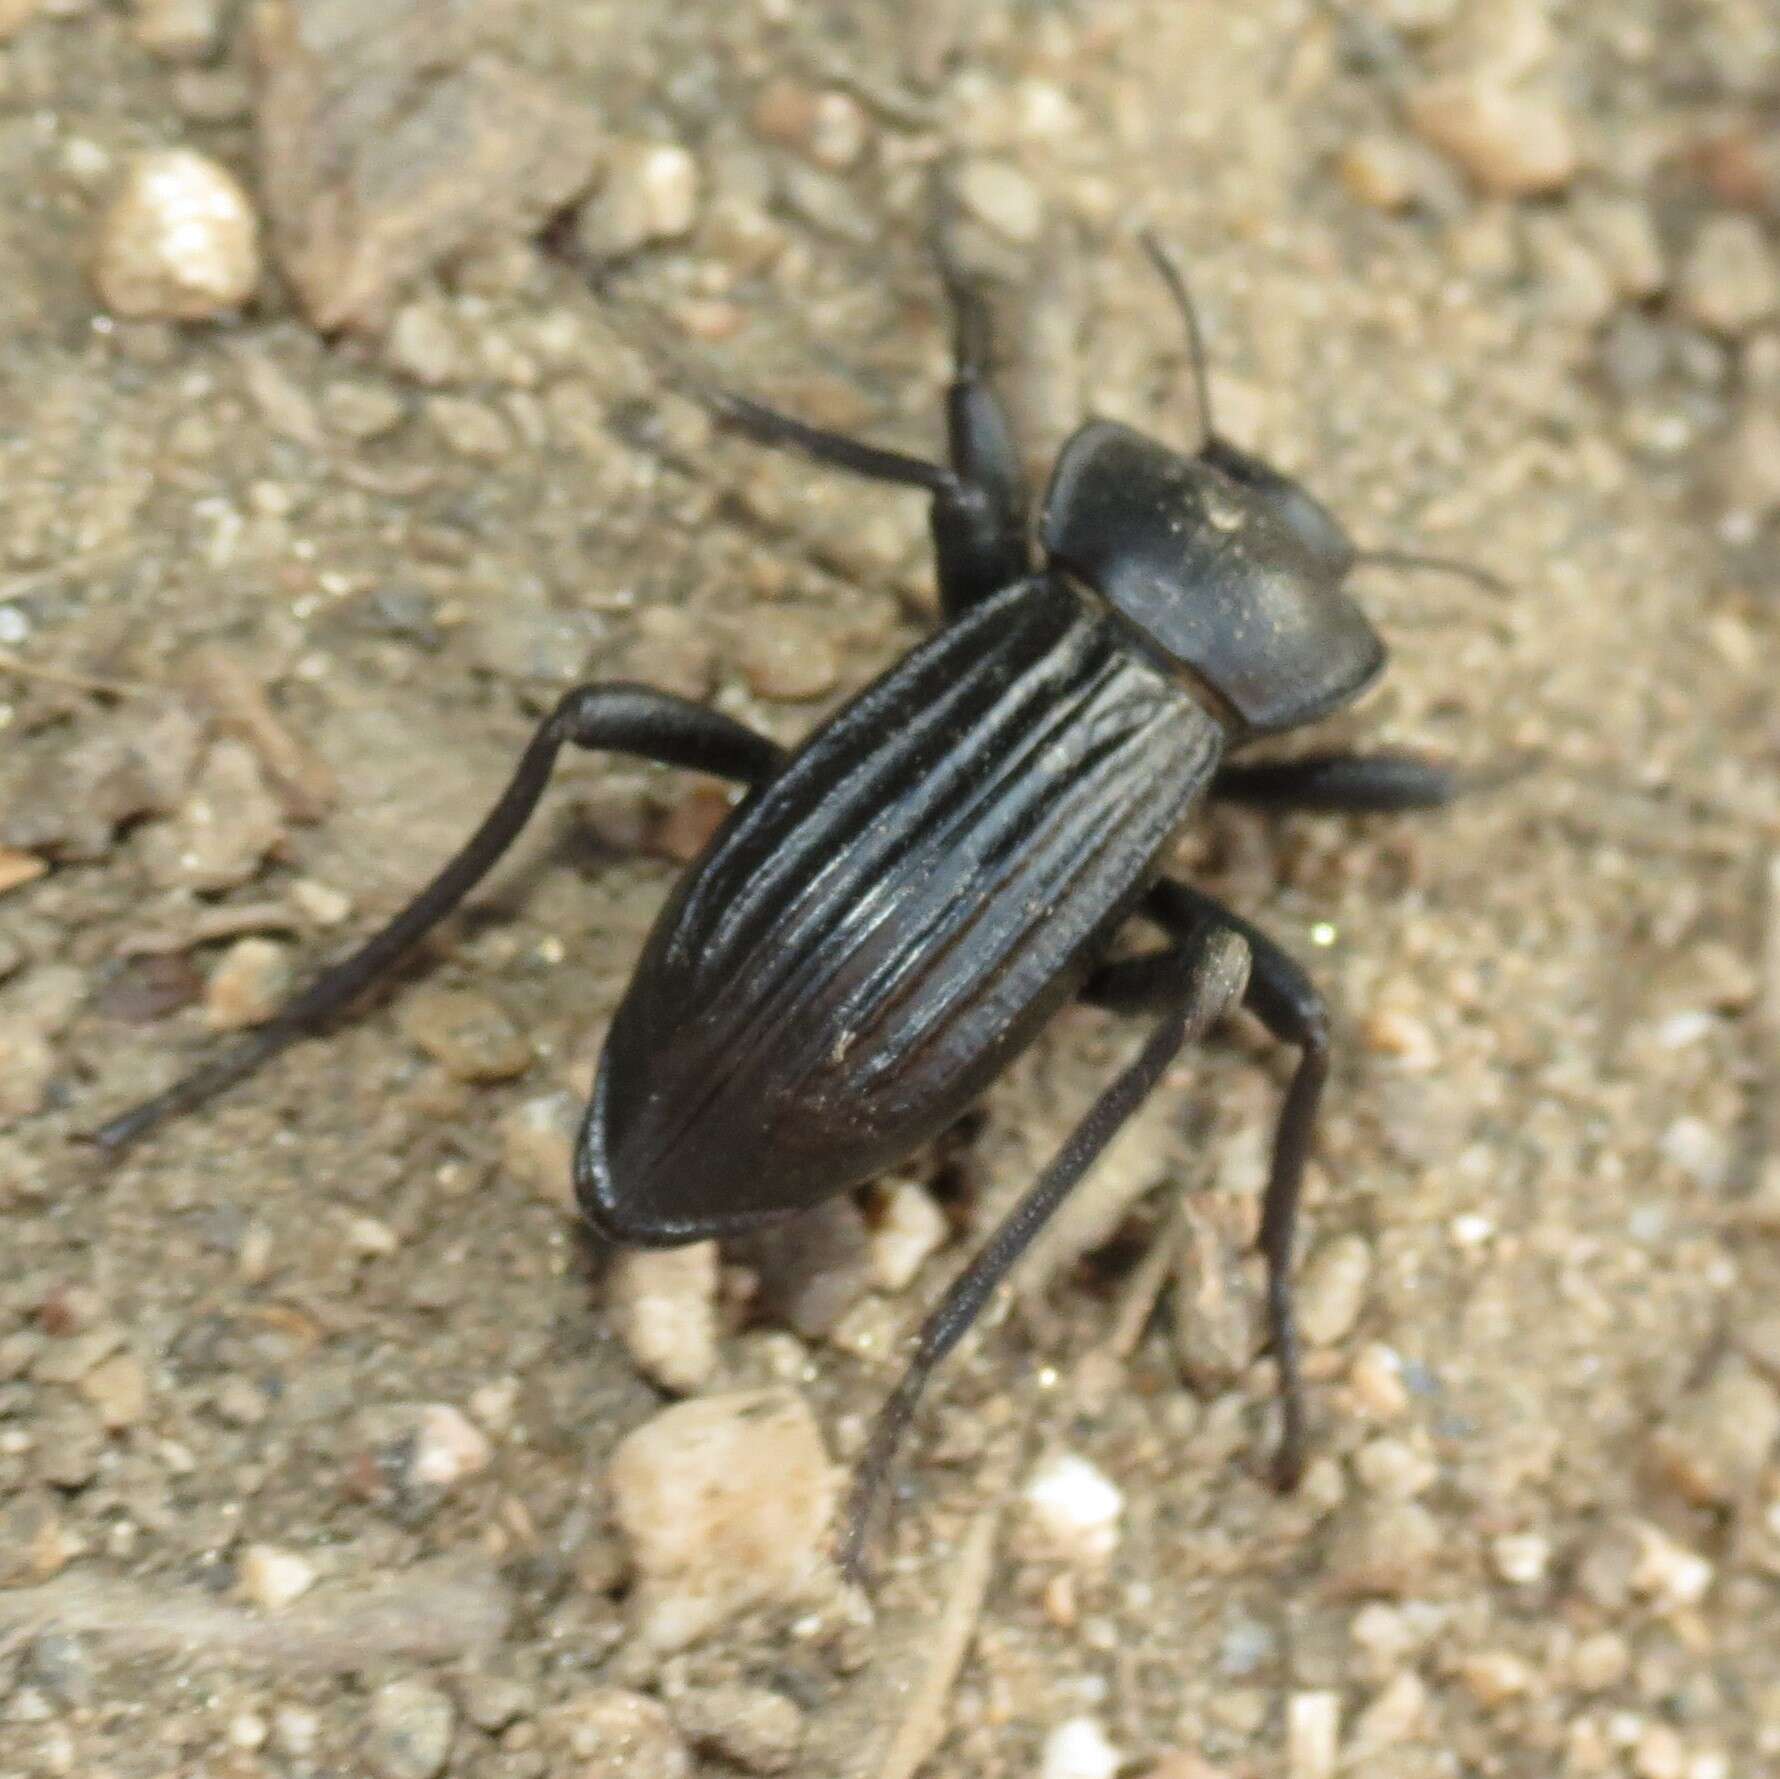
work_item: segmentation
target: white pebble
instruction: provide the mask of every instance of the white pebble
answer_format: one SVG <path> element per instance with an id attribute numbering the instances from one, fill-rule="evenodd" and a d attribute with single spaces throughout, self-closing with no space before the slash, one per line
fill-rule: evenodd
<path id="1" fill-rule="evenodd" d="M 1341 1699 L 1337 1692 L 1320 1690 L 1294 1692 L 1287 1704 L 1287 1770 L 1291 1779 L 1330 1779 L 1335 1772 L 1339 1744 Z"/>
<path id="2" fill-rule="evenodd" d="M 615 1258 L 607 1278 L 613 1325 L 640 1370 L 662 1387 L 681 1395 L 694 1391 L 711 1376 L 717 1362 L 719 1258 L 717 1244 L 712 1240 L 674 1249 L 624 1251 Z"/>
<path id="3" fill-rule="evenodd" d="M 141 154 L 126 170 L 123 185 L 102 219 L 94 268 L 95 283 L 105 305 L 117 315 L 187 320 L 210 318 L 240 306 L 253 294 L 260 277 L 259 223 L 247 195 L 233 175 L 213 160 L 188 150 L 170 149 Z"/>
<path id="4" fill-rule="evenodd" d="M 1503 1534 L 1493 1540 L 1490 1546 L 1491 1565 L 1501 1579 L 1514 1585 L 1529 1586 L 1544 1580 L 1552 1554 L 1549 1539 L 1537 1533 Z"/>
<path id="5" fill-rule="evenodd" d="M 671 1407 L 636 1429 L 619 1445 L 608 1474 L 613 1511 L 641 1580 L 635 1599 L 639 1634 L 658 1650 L 678 1649 L 751 1607 L 802 1598 L 821 1569 L 837 1480 L 808 1405 L 790 1388 L 710 1396 Z"/>
<path id="6" fill-rule="evenodd" d="M 1372 1267 L 1371 1251 L 1364 1239 L 1355 1234 L 1336 1238 L 1320 1247 L 1306 1266 L 1297 1293 L 1299 1326 L 1304 1340 L 1312 1346 L 1334 1345 L 1352 1331 L 1364 1308 Z"/>
<path id="7" fill-rule="evenodd" d="M 1715 1573 L 1711 1562 L 1678 1543 L 1653 1524 L 1637 1521 L 1632 1528 L 1639 1548 L 1631 1579 L 1634 1589 L 1668 1610 L 1698 1604 L 1710 1589 Z"/>
<path id="8" fill-rule="evenodd" d="M 1005 161 L 978 159 L 967 162 L 957 175 L 956 190 L 961 203 L 984 224 L 1015 243 L 1028 244 L 1038 239 L 1044 220 L 1043 200 L 1037 188 L 1016 167 Z"/>
<path id="9" fill-rule="evenodd" d="M 238 1567 L 239 1582 L 244 1598 L 266 1610 L 275 1611 L 290 1604 L 311 1588 L 317 1578 L 316 1567 L 299 1554 L 264 1544 L 254 1544 L 243 1550 Z"/>
<path id="10" fill-rule="evenodd" d="M 1117 1545 L 1124 1495 L 1106 1475 L 1086 1459 L 1066 1451 L 1044 1459 L 1033 1471 L 1023 1490 L 1023 1502 L 1037 1554 L 1078 1562 L 1094 1562 L 1108 1557 Z"/>
<path id="11" fill-rule="evenodd" d="M 697 162 L 688 150 L 675 143 L 630 142 L 619 145 L 613 152 L 602 189 L 583 211 L 578 229 L 583 243 L 596 253 L 624 254 L 652 243 L 686 235 L 694 225 L 699 201 L 700 177 Z"/>
<path id="12" fill-rule="evenodd" d="M 427 1404 L 421 1411 L 409 1474 L 413 1483 L 445 1489 L 487 1468 L 492 1453 L 488 1438 L 456 1408 L 448 1404 Z"/>
<path id="13" fill-rule="evenodd" d="M 1096 1719 L 1084 1716 L 1067 1720 L 1054 1728 L 1045 1741 L 1040 1770 L 1041 1779 L 1112 1779 L 1122 1764 L 1122 1757 Z"/>
<path id="14" fill-rule="evenodd" d="M 900 1182 L 891 1187 L 884 1200 L 881 1215 L 871 1237 L 869 1256 L 874 1285 L 892 1294 L 908 1288 L 922 1265 L 945 1242 L 949 1228 L 943 1210 L 925 1189 L 911 1182 Z"/>

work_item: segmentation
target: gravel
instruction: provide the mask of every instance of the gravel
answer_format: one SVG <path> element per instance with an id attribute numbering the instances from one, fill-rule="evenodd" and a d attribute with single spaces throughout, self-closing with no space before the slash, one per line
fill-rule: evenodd
<path id="1" fill-rule="evenodd" d="M 9 1773 L 362 1772 L 380 1689 L 418 1687 L 451 1776 L 721 1775 L 780 1758 L 793 1779 L 878 1779 L 890 1757 L 959 1779 L 1038 1774 L 1058 1725 L 1093 1722 L 1130 1779 L 1255 1779 L 1331 1758 L 1339 1772 L 1735 1776 L 1780 1760 L 1775 1620 L 1780 1169 L 1772 1159 L 1775 552 L 1777 22 L 1769 6 L 1392 0 L 1375 7 L 1020 6 L 581 8 L 0 0 L 0 293 L 0 1205 L 0 1739 Z M 660 1472 L 643 1492 L 686 1538 L 677 1572 L 643 1562 L 616 1453 L 665 1403 L 619 1331 L 609 1264 L 567 1217 L 571 1149 L 604 1027 L 676 870 L 734 798 L 698 776 L 573 754 L 516 852 L 393 980 L 323 1034 L 122 1157 L 77 1138 L 220 1043 L 214 1012 L 256 1013 L 317 965 L 374 931 L 475 823 L 560 686 L 582 676 L 657 680 L 790 742 L 932 626 L 923 502 L 750 447 L 662 388 L 651 336 L 731 386 L 899 450 L 936 453 L 950 325 L 925 243 L 934 170 L 961 177 L 958 250 L 990 280 L 996 365 L 1036 481 L 1084 409 L 1195 440 L 1182 335 L 1132 235 L 1153 226 L 1192 272 L 1220 431 L 1302 472 L 1366 547 L 1426 551 L 1491 568 L 1510 589 L 1369 568 L 1352 585 L 1392 647 L 1392 670 L 1354 713 L 1272 746 L 1425 750 L 1487 785 L 1438 816 L 1354 820 L 1209 809 L 1169 860 L 1301 956 L 1330 1003 L 1335 1048 L 1302 1229 L 1312 1462 L 1296 1496 L 1267 1486 L 1277 1416 L 1252 1242 L 1287 1058 L 1244 1018 L 1175 1068 L 1070 1225 L 935 1377 L 870 1547 L 870 1610 L 827 1569 L 834 1501 L 922 1313 L 1138 1041 L 1128 1021 L 1071 1006 L 966 1125 L 772 1251 L 697 1260 L 697 1392 L 795 1394 L 743 1497 L 797 1522 L 745 1563 Z M 140 156 L 174 152 L 226 171 L 264 225 L 255 275 L 188 299 L 184 249 L 151 231 L 130 270 L 157 308 L 128 316 L 94 293 L 98 248 Z M 1111 1552 L 1072 1563 L 1029 1543 L 1022 1487 L 1046 1452 L 1081 1458 L 1121 1497 Z M 602 302 L 535 243 L 557 211 L 624 243 Z M 314 1585 L 282 1606 L 249 1577 L 261 1546 L 308 1567 Z M 804 1579 L 749 1592 L 795 1549 Z"/>

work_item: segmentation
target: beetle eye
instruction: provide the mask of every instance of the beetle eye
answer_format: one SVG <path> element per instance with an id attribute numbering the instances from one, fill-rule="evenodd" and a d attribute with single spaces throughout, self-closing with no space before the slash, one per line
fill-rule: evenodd
<path id="1" fill-rule="evenodd" d="M 1333 513 L 1295 481 L 1274 470 L 1262 460 L 1213 433 L 1200 453 L 1200 458 L 1257 495 L 1289 531 L 1320 570 L 1337 580 L 1343 579 L 1354 564 L 1356 552 L 1351 540 Z"/>

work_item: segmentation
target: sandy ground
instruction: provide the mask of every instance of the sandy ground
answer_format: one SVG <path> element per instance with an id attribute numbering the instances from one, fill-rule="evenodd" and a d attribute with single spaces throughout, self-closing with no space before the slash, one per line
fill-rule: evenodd
<path id="1" fill-rule="evenodd" d="M 0 5 L 0 668 L 0 1210 L 0 1775 L 897 1773 L 896 1732 L 944 1776 L 1601 1775 L 1717 1779 L 1780 1771 L 1780 1176 L 1762 1167 L 1780 1013 L 1776 623 L 1780 16 L 1760 1 L 1225 6 L 1176 0 L 880 7 L 525 5 L 506 24 L 512 51 L 620 137 L 678 146 L 697 169 L 688 230 L 638 245 L 619 279 L 626 301 L 753 392 L 916 450 L 933 440 L 947 331 L 921 238 L 929 169 L 955 156 L 974 254 L 997 272 L 1005 372 L 1037 463 L 1087 407 L 1191 441 L 1180 332 L 1131 237 L 1147 222 L 1189 262 L 1211 340 L 1220 425 L 1310 481 L 1364 542 L 1463 557 L 1507 584 L 1369 571 L 1358 585 L 1395 652 L 1390 677 L 1333 735 L 1428 751 L 1503 781 L 1440 817 L 1363 823 L 1217 812 L 1181 841 L 1178 862 L 1310 960 L 1335 1009 L 1340 1050 L 1308 1208 L 1316 1463 L 1296 1498 L 1265 1486 L 1273 1408 L 1240 1263 L 1285 1060 L 1247 1027 L 1179 1070 L 1121 1155 L 1112 1240 L 1059 1260 L 944 1373 L 907 1459 L 869 1626 L 832 1594 L 764 1606 L 671 1657 L 643 1648 L 605 1476 L 613 1447 L 667 1401 L 613 1333 L 608 1288 L 564 1211 L 561 1128 L 655 906 L 719 806 L 709 787 L 637 767 L 574 762 L 519 861 L 364 1015 L 108 1168 L 73 1139 L 213 1045 L 211 1030 L 392 909 L 468 829 L 556 689 L 585 672 L 656 678 L 793 740 L 931 622 L 920 505 L 719 439 L 612 331 L 572 274 L 524 244 L 486 248 L 417 283 L 390 330 L 322 338 L 271 268 L 245 311 L 191 324 L 108 315 L 87 275 L 106 205 L 139 150 L 189 145 L 257 184 L 246 30 L 225 6 L 145 46 L 178 6 Z M 1132 1043 L 1104 1015 L 1068 1013 L 957 1142 L 907 1175 L 944 1206 L 950 1234 L 905 1290 L 846 1284 L 825 1317 L 747 1299 L 771 1263 L 729 1267 L 709 1392 L 791 1383 L 841 1455 L 893 1377 L 897 1341 Z M 1089 1459 L 1122 1500 L 1110 1556 L 1039 1549 L 1016 1484 L 1060 1452 Z M 315 1591 L 274 1613 L 260 1545 L 296 1559 Z M 417 1414 L 445 1455 L 416 1481 Z M 962 1669 L 910 1685 L 952 1638 Z"/>

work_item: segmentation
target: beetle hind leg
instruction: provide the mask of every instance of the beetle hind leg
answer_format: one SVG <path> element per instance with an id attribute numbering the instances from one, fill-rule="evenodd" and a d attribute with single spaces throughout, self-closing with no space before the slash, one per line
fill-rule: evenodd
<path id="1" fill-rule="evenodd" d="M 1183 884 L 1166 879 L 1155 886 L 1143 908 L 1181 946 L 1192 946 L 1214 931 L 1232 932 L 1246 941 L 1253 962 L 1243 1001 L 1276 1039 L 1297 1046 L 1299 1055 L 1276 1126 L 1274 1149 L 1262 1209 L 1259 1245 L 1266 1267 L 1266 1309 L 1270 1343 L 1278 1373 L 1283 1425 L 1274 1467 L 1276 1484 L 1284 1491 L 1295 1487 L 1303 1472 L 1306 1418 L 1292 1273 L 1302 1190 L 1316 1119 L 1329 1068 L 1329 1025 L 1322 997 L 1305 971 L 1281 946 L 1221 903 Z M 1176 951 L 1135 956 L 1103 965 L 1086 985 L 1085 997 L 1096 1004 L 1127 1013 L 1153 1006 L 1165 988 L 1167 968 Z"/>
<path id="2" fill-rule="evenodd" d="M 838 1557 L 845 1573 L 857 1577 L 875 1503 L 931 1373 L 960 1340 L 1037 1235 L 1153 1089 L 1183 1046 L 1202 1037 L 1243 995 L 1249 969 L 1248 947 L 1238 935 L 1222 928 L 1169 955 L 1158 982 L 1158 997 L 1168 1010 L 1140 1052 L 1094 1103 L 1030 1191 L 1018 1202 L 925 1319 L 904 1374 L 876 1418 L 866 1452 L 858 1464 L 844 1522 Z"/>
<path id="3" fill-rule="evenodd" d="M 425 935 L 454 910 L 507 852 L 537 807 L 563 745 L 616 751 L 752 783 L 770 773 L 782 756 L 776 744 L 718 713 L 640 685 L 615 682 L 578 687 L 565 694 L 534 734 L 503 793 L 470 839 L 402 910 L 355 951 L 328 968 L 251 1035 L 156 1096 L 100 1126 L 91 1137 L 103 1150 L 120 1151 L 162 1121 L 196 1108 L 317 1029 L 400 962 Z"/>

